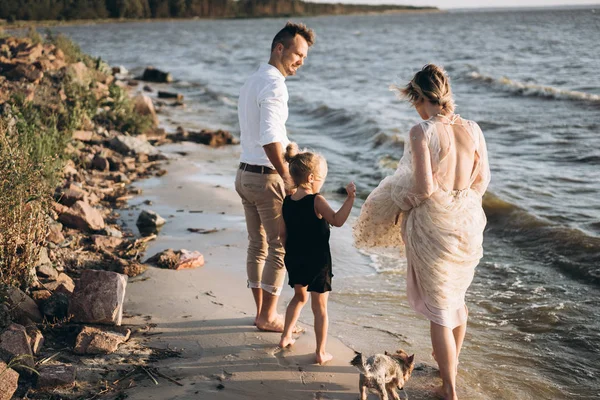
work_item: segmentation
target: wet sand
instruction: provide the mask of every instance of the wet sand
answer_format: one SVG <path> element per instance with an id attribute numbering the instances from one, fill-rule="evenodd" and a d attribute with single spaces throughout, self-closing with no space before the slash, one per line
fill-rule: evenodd
<path id="1" fill-rule="evenodd" d="M 329 336 L 328 350 L 335 358 L 324 366 L 314 364 L 315 337 L 311 326 L 312 318 L 310 307 L 304 307 L 300 323 L 306 330 L 291 349 L 280 350 L 277 346 L 280 334 L 259 331 L 253 326 L 254 306 L 250 291 L 246 289 L 245 256 L 247 241 L 242 205 L 232 186 L 239 150 L 237 146 L 215 149 L 188 143 L 162 147 L 172 159 L 166 167 L 169 173 L 161 178 L 154 178 L 135 184 L 144 191 L 131 205 L 156 211 L 168 221 L 157 238 L 148 248 L 148 257 L 166 248 L 196 250 L 205 254 L 205 267 L 193 270 L 171 271 L 151 267 L 144 275 L 132 279 L 127 292 L 125 311 L 130 317 L 124 323 L 141 323 L 143 316 L 151 316 L 150 322 L 156 324 L 149 346 L 181 350 L 181 357 L 164 359 L 155 364 L 164 373 L 180 382 L 183 387 L 161 379 L 158 387 L 149 380 L 138 382 L 136 387 L 127 391 L 130 399 L 184 399 L 191 398 L 214 399 L 358 399 L 358 372 L 348 364 L 355 352 L 335 337 Z M 437 374 L 430 366 L 420 364 L 417 358 L 418 369 L 406 386 L 410 399 L 431 399 L 433 386 L 438 383 Z M 282 314 L 293 292 L 286 286 L 279 302 L 279 310 Z M 124 211 L 122 215 L 128 225 L 133 226 L 137 213 Z M 218 229 L 215 233 L 205 234 L 189 233 L 188 228 Z M 143 205 L 143 200 L 152 200 L 152 206 Z M 176 153 L 187 152 L 184 157 Z M 378 398 L 374 393 L 369 399 Z"/>

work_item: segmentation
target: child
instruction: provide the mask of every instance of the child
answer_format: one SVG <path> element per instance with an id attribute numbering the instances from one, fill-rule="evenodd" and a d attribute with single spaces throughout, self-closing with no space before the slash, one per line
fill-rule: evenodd
<path id="1" fill-rule="evenodd" d="M 279 235 L 286 249 L 285 262 L 289 277 L 289 284 L 296 293 L 287 308 L 284 329 L 279 345 L 282 349 L 295 343 L 292 334 L 302 308 L 308 300 L 308 292 L 310 292 L 316 338 L 316 363 L 323 364 L 332 359 L 332 355 L 326 352 L 325 348 L 328 326 L 327 305 L 328 293 L 331 289 L 332 267 L 329 243 L 329 224 L 338 227 L 342 226 L 348 218 L 354 201 L 356 190 L 354 183 L 348 184 L 346 188 L 348 195 L 342 206 L 336 213 L 329 205 L 323 196 L 319 194 L 327 173 L 327 164 L 322 156 L 309 152 L 299 152 L 296 143 L 287 145 L 285 157 L 289 164 L 289 171 L 297 189 L 295 193 L 286 197 L 283 203 L 282 212 L 283 216 Z"/>

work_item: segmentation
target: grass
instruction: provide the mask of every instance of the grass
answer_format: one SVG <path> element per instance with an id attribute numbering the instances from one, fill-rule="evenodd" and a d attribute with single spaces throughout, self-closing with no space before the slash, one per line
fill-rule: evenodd
<path id="1" fill-rule="evenodd" d="M 124 90 L 115 85 L 109 86 L 110 96 L 99 100 L 92 90 L 96 84 L 96 79 L 106 79 L 106 64 L 83 53 L 77 45 L 64 36 L 46 33 L 46 43 L 51 43 L 61 49 L 69 63 L 84 62 L 92 79 L 90 85 L 82 86 L 61 70 L 46 73 L 39 85 L 35 86 L 35 96 L 29 100 L 19 90 L 19 85 L 14 86 L 10 101 L 2 107 L 0 114 L 0 285 L 11 285 L 26 289 L 31 282 L 31 274 L 47 233 L 48 217 L 51 213 L 51 200 L 54 189 L 62 180 L 62 169 L 67 158 L 66 151 L 74 130 L 82 129 L 85 121 L 92 121 L 97 125 L 133 134 L 144 133 L 151 125 L 150 118 L 136 113 L 132 101 Z M 33 41 L 41 40 L 41 36 L 32 29 L 27 36 Z"/>

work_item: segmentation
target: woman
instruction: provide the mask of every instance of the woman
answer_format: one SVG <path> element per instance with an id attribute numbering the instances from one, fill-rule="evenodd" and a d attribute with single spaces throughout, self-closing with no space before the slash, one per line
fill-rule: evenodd
<path id="1" fill-rule="evenodd" d="M 410 101 L 424 121 L 417 124 L 410 130 L 404 153 L 395 174 L 384 179 L 366 200 L 354 229 L 355 241 L 358 247 L 398 247 L 405 250 L 408 263 L 407 272 L 407 297 L 412 308 L 429 319 L 434 358 L 438 363 L 443 383 L 439 391 L 440 396 L 449 400 L 457 399 L 455 384 L 459 355 L 465 334 L 468 312 L 464 299 L 465 293 L 473 278 L 474 270 L 482 256 L 483 231 L 487 221 L 482 206 L 482 197 L 489 183 L 490 175 L 485 139 L 478 125 L 454 113 L 454 104 L 449 80 L 444 70 L 436 65 L 429 64 L 419 71 L 405 88 L 393 88 Z"/>

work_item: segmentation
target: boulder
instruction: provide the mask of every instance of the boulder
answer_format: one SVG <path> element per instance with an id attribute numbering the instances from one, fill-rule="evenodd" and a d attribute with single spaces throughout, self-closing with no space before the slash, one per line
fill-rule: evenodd
<path id="1" fill-rule="evenodd" d="M 42 276 L 40 277 L 54 279 L 58 276 L 58 272 L 56 270 L 53 266 L 51 260 L 49 259 L 48 252 L 47 248 L 43 247 L 40 249 L 40 253 L 36 265 L 36 270 L 37 276 Z"/>
<path id="2" fill-rule="evenodd" d="M 237 144 L 238 141 L 230 132 L 222 130 L 215 131 L 203 130 L 199 132 L 189 132 L 178 126 L 177 132 L 172 136 L 175 141 L 191 141 L 202 144 L 208 145 L 212 147 L 219 147 L 224 145 Z"/>
<path id="3" fill-rule="evenodd" d="M 123 241 L 123 239 L 115 237 L 109 236 L 97 235 L 93 235 L 92 238 L 93 245 L 98 248 L 100 248 L 111 251 L 121 245 Z"/>
<path id="4" fill-rule="evenodd" d="M 71 386 L 74 385 L 76 377 L 76 369 L 74 366 L 66 364 L 60 364 L 58 365 L 50 365 L 44 366 L 39 369 L 39 374 L 36 387 L 39 389 L 49 389 L 59 387 Z"/>
<path id="5" fill-rule="evenodd" d="M 29 339 L 24 326 L 17 324 L 11 324 L 0 336 L 0 359 L 7 362 L 16 357 L 19 357 L 19 364 L 20 364 L 33 368 L 35 364 L 31 348 L 29 344 Z M 15 366 L 14 368 L 19 371 L 21 369 Z"/>
<path id="6" fill-rule="evenodd" d="M 82 62 L 77 62 L 79 63 L 70 64 L 66 67 L 66 71 L 67 75 L 71 77 L 72 81 L 80 86 L 89 87 L 92 81 L 92 76 L 87 66 Z"/>
<path id="7" fill-rule="evenodd" d="M 23 317 L 27 317 L 35 322 L 42 322 L 42 316 L 35 301 L 19 289 L 14 287 L 8 287 L 7 292 L 7 302 L 16 318 L 19 319 Z"/>
<path id="8" fill-rule="evenodd" d="M 178 262 L 174 270 L 188 269 L 192 269 L 204 266 L 204 257 L 200 252 L 196 251 L 191 252 L 187 250 L 183 249 L 180 252 L 179 262 Z"/>
<path id="9" fill-rule="evenodd" d="M 149 236 L 150 234 L 157 233 L 160 227 L 164 225 L 166 222 L 160 215 L 153 211 L 143 210 L 140 214 L 137 220 L 136 224 L 141 234 L 145 236 Z"/>
<path id="10" fill-rule="evenodd" d="M 19 374 L 15 371 L 7 366 L 7 364 L 0 360 L 0 400 L 10 400 L 12 397 L 18 386 Z"/>
<path id="11" fill-rule="evenodd" d="M 44 287 L 48 290 L 55 292 L 60 292 L 69 295 L 74 291 L 75 286 L 74 282 L 70 276 L 66 274 L 61 272 L 54 281 L 50 282 L 44 283 Z"/>
<path id="12" fill-rule="evenodd" d="M 91 141 L 93 136 L 93 132 L 91 131 L 78 130 L 73 132 L 72 137 L 74 140 L 85 141 Z"/>
<path id="13" fill-rule="evenodd" d="M 59 244 L 63 242 L 65 239 L 64 235 L 62 233 L 62 224 L 61 224 L 57 222 L 52 222 L 49 226 L 48 236 L 46 238 L 47 241 L 55 244 Z"/>
<path id="14" fill-rule="evenodd" d="M 85 326 L 77 337 L 74 352 L 78 354 L 110 354 L 116 351 L 118 347 L 118 345 L 128 340 L 131 332 L 130 329 L 124 328 L 104 328 Z"/>
<path id="15" fill-rule="evenodd" d="M 53 321 L 54 319 L 58 320 L 62 320 L 68 316 L 69 302 L 69 298 L 67 294 L 60 292 L 56 292 L 51 294 L 51 296 L 44 301 L 41 306 L 41 310 L 48 320 Z"/>
<path id="16" fill-rule="evenodd" d="M 84 231 L 98 231 L 104 229 L 104 220 L 99 211 L 93 208 L 88 204 L 83 201 L 78 201 L 66 211 L 59 216 L 59 221 L 69 227 L 78 229 Z"/>
<path id="17" fill-rule="evenodd" d="M 108 159 L 99 155 L 95 155 L 92 161 L 92 166 L 94 169 L 99 170 L 104 172 L 109 170 L 110 168 L 110 164 Z"/>
<path id="18" fill-rule="evenodd" d="M 43 304 L 46 300 L 50 298 L 52 294 L 49 290 L 43 289 L 39 290 L 37 290 L 32 292 L 32 298 L 36 303 L 39 306 Z M 43 313 L 43 308 L 39 310 Z"/>
<path id="19" fill-rule="evenodd" d="M 151 98 L 145 95 L 138 95 L 133 99 L 134 105 L 134 111 L 141 115 L 146 115 L 151 117 L 152 121 L 154 127 L 158 126 L 158 119 L 155 108 L 152 102 Z"/>
<path id="20" fill-rule="evenodd" d="M 29 340 L 29 344 L 33 354 L 38 355 L 44 343 L 44 338 L 40 330 L 34 325 L 30 325 L 26 327 L 26 332 Z"/>
<path id="21" fill-rule="evenodd" d="M 118 273 L 106 271 L 84 270 L 71 298 L 69 306 L 69 314 L 73 316 L 73 320 L 77 322 L 115 325 L 119 326 L 122 320 L 123 306 L 127 282 L 127 276 Z"/>
<path id="22" fill-rule="evenodd" d="M 162 71 L 150 66 L 145 69 L 143 74 L 141 80 L 145 81 L 163 83 L 169 83 L 173 81 L 173 79 L 170 73 Z"/>
<path id="23" fill-rule="evenodd" d="M 168 92 L 164 91 L 158 91 L 158 98 L 171 99 L 172 99 L 179 103 L 182 103 L 184 99 L 183 95 L 179 93 Z"/>
<path id="24" fill-rule="evenodd" d="M 112 139 L 109 144 L 114 149 L 120 153 L 124 155 L 134 154 L 157 155 L 160 153 L 158 149 L 151 145 L 146 139 L 144 135 L 140 135 L 135 137 L 131 136 L 122 135 L 118 135 Z"/>
<path id="25" fill-rule="evenodd" d="M 123 235 L 121 231 L 115 227 L 108 226 L 107 225 L 103 231 L 104 235 L 117 238 L 123 238 Z"/>
<path id="26" fill-rule="evenodd" d="M 84 200 L 87 193 L 80 188 L 74 186 L 70 188 L 63 189 L 55 195 L 59 203 L 69 207 L 73 205 L 78 201 Z"/>
<path id="27" fill-rule="evenodd" d="M 28 64 L 18 64 L 17 66 L 9 71 L 5 75 L 8 79 L 15 80 L 20 80 L 24 79 L 30 82 L 37 83 L 43 78 L 44 74 L 41 70 L 37 69 L 34 65 Z"/>

